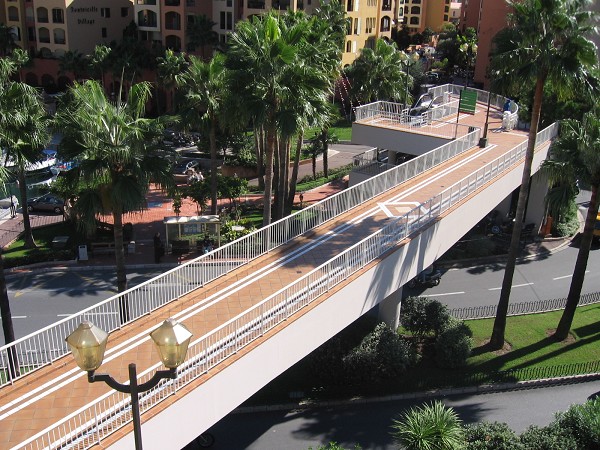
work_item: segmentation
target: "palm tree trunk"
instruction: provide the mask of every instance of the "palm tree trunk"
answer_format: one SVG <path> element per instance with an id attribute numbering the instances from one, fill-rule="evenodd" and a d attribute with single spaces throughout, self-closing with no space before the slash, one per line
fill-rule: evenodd
<path id="1" fill-rule="evenodd" d="M 504 345 L 505 337 L 506 321 L 510 296 L 516 261 L 520 248 L 520 239 L 529 190 L 532 166 L 541 109 L 545 76 L 539 76 L 536 83 L 532 111 L 531 125 L 528 138 L 528 143 L 524 163 L 522 179 L 512 233 L 510 246 L 507 259 L 501 291 L 492 333 L 489 344 L 491 349 L 501 349 Z"/>
<path id="2" fill-rule="evenodd" d="M 113 222 L 114 224 L 113 233 L 115 245 L 115 257 L 117 281 L 117 288 L 119 293 L 124 292 L 127 288 L 127 282 L 124 251 L 124 248 L 122 212 L 120 207 L 115 206 L 113 210 Z M 119 304 L 121 324 L 128 322 L 130 319 L 130 314 L 127 296 L 121 296 Z"/>
<path id="3" fill-rule="evenodd" d="M 1 255 L 1 248 L 0 251 L 0 314 L 2 318 L 2 323 L 5 345 L 13 342 L 15 338 L 9 299 L 8 297 L 4 272 L 3 258 Z M 13 379 L 19 375 L 19 370 L 18 359 L 16 354 L 16 350 L 13 346 L 8 352 L 8 368 L 10 376 Z"/>
<path id="4" fill-rule="evenodd" d="M 265 168 L 263 206 L 263 226 L 268 226 L 271 222 L 271 209 L 273 178 L 274 156 L 276 141 L 276 126 L 274 125 L 273 120 L 270 120 L 266 133 L 266 138 L 267 144 L 265 154 Z"/>
<path id="5" fill-rule="evenodd" d="M 211 214 L 216 216 L 217 212 L 217 204 L 218 200 L 217 189 L 217 155 L 216 132 L 217 122 L 215 117 L 211 117 L 211 122 L 209 134 L 210 151 L 211 161 L 211 179 L 210 183 L 211 189 Z"/>
<path id="6" fill-rule="evenodd" d="M 264 178 L 264 150 L 265 146 L 264 131 L 263 127 L 258 128 L 260 129 L 255 129 L 254 137 L 255 141 L 255 153 L 256 155 L 257 167 L 258 185 L 260 190 L 264 190 L 265 181 Z"/>
<path id="7" fill-rule="evenodd" d="M 19 190 L 21 199 L 23 219 L 24 233 L 23 237 L 24 239 L 24 247 L 28 249 L 36 248 L 37 246 L 35 242 L 33 237 L 31 224 L 29 212 L 27 208 L 27 189 L 25 177 L 25 173 L 23 169 L 19 169 L 18 178 Z"/>
<path id="8" fill-rule="evenodd" d="M 323 164 L 324 176 L 328 178 L 328 130 L 327 128 L 323 128 L 321 136 L 322 140 L 323 156 Z"/>
<path id="9" fill-rule="evenodd" d="M 591 189 L 591 198 L 586 217 L 584 228 L 569 290 L 565 307 L 554 336 L 556 340 L 561 341 L 567 338 L 572 324 L 581 293 L 588 261 L 593 235 L 594 228 L 599 207 L 598 202 L 598 184 L 592 184 Z"/>
<path id="10" fill-rule="evenodd" d="M 296 191 L 297 180 L 298 178 L 300 160 L 303 141 L 304 136 L 303 132 L 299 132 L 298 136 L 296 148 L 296 152 L 290 180 L 289 191 L 288 197 L 285 209 L 285 214 L 287 215 L 291 214 L 293 207 Z"/>

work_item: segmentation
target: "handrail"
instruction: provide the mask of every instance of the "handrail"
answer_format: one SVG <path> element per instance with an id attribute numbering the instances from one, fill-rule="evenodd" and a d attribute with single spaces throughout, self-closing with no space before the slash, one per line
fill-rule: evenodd
<path id="1" fill-rule="evenodd" d="M 395 246 L 404 239 L 430 223 L 442 214 L 502 173 L 511 169 L 523 158 L 527 148 L 526 141 L 451 186 L 374 233 L 232 319 L 191 343 L 188 352 L 188 358 L 178 370 L 178 378 L 161 383 L 140 398 L 140 407 L 143 412 L 165 399 L 168 393 L 175 392 L 203 375 L 220 362 L 236 353 L 305 307 Z M 113 392 L 91 406 L 81 409 L 78 416 L 64 419 L 53 428 L 47 429 L 24 442 L 18 449 L 34 449 L 52 446 L 63 449 L 81 448 L 82 442 L 93 445 L 123 426 L 128 422 L 122 403 L 128 402 L 121 393 Z M 559 124 L 555 123 L 536 134 L 536 146 L 544 143 L 557 135 Z M 157 364 L 145 372 L 146 377 L 161 365 Z M 82 423 L 87 424 L 88 430 L 82 430 Z M 147 381 L 143 376 L 141 382 Z"/>
<path id="2" fill-rule="evenodd" d="M 0 362 L 7 376 L 0 380 L 0 387 L 42 367 L 69 353 L 65 338 L 84 320 L 92 320 L 105 331 L 111 332 L 191 292 L 286 243 L 293 239 L 405 181 L 410 179 L 477 145 L 479 134 L 478 129 L 431 151 L 404 163 L 385 173 L 375 176 L 263 228 L 251 233 L 127 290 L 0 348 Z M 8 369 L 15 359 L 24 370 L 14 374 Z M 187 280 L 186 284 L 179 282 L 182 278 Z"/>

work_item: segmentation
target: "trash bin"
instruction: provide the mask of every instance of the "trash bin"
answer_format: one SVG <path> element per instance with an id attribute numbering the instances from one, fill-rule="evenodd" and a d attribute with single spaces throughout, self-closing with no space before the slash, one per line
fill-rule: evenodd
<path id="1" fill-rule="evenodd" d="M 88 260 L 88 256 L 87 245 L 83 244 L 85 245 L 79 245 L 78 248 L 78 260 L 81 261 L 86 261 Z"/>

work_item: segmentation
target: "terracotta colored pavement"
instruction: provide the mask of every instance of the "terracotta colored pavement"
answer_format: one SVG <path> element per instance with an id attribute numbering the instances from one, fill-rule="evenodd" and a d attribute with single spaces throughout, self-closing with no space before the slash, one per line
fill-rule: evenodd
<path id="1" fill-rule="evenodd" d="M 366 202 L 313 231 L 209 284 L 111 334 L 107 356 L 101 369 L 119 380 L 127 379 L 127 367 L 130 361 L 136 361 L 139 373 L 151 367 L 158 360 L 151 343 L 146 337 L 149 329 L 169 317 L 176 317 L 183 321 L 196 337 L 203 336 L 341 252 L 379 229 L 390 219 L 380 204 L 388 203 L 392 209 L 401 202 L 412 203 L 425 201 L 525 140 L 526 134 L 515 131 L 489 138 L 495 146 L 484 150 L 475 148 L 439 166 L 427 173 L 414 178 L 381 196 Z M 0 434 L 0 448 L 11 447 L 68 415 L 78 408 L 91 402 L 111 390 L 102 383 L 90 385 L 82 372 L 75 367 L 72 357 L 68 356 L 49 366 L 19 380 L 14 385 L 0 389 Z M 219 372 L 220 368 L 241 357 L 260 343 L 259 339 L 222 363 L 184 389 L 192 389 Z M 142 421 L 176 401 L 179 396 L 172 396 L 148 413 L 143 415 Z M 106 439 L 107 444 L 132 430 L 128 426 Z M 306 250 L 282 262 L 277 260 L 300 248 Z M 327 295 L 322 295 L 310 308 L 327 299 Z M 267 339 L 277 332 L 277 328 L 260 338 Z M 166 210 L 156 210 L 155 214 L 162 216 Z M 327 233 L 328 238 L 313 246 Z M 443 171 L 452 166 L 453 170 L 441 175 Z M 294 318 L 279 326 L 287 326 Z M 126 340 L 127 347 L 119 348 Z M 361 270 L 352 276 L 361 276 Z"/>

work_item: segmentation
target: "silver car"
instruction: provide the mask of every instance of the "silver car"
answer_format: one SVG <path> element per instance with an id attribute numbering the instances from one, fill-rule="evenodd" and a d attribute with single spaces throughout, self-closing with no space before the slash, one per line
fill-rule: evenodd
<path id="1" fill-rule="evenodd" d="M 63 213 L 65 204 L 64 200 L 52 194 L 48 194 L 43 196 L 28 199 L 27 204 L 27 208 L 29 212 L 37 211 L 41 211 L 54 212 L 55 214 L 59 214 Z"/>

